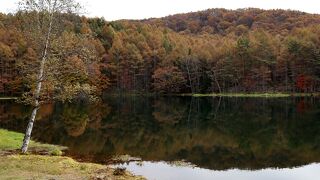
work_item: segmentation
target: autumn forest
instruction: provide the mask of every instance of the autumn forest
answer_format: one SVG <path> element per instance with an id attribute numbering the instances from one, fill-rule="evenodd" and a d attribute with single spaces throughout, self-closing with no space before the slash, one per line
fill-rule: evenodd
<path id="1" fill-rule="evenodd" d="M 224 9 L 209 9 L 204 11 L 173 15 L 162 18 L 139 20 L 121 20 L 109 22 L 102 18 L 91 18 L 69 14 L 58 14 L 57 20 L 62 27 L 57 27 L 54 40 L 49 47 L 50 55 L 47 65 L 47 78 L 54 77 L 60 82 L 44 81 L 43 92 L 44 97 L 48 97 L 59 90 L 59 84 L 64 83 L 64 91 L 74 91 L 78 88 L 86 94 L 102 94 L 106 92 L 137 93 L 162 93 L 166 94 L 197 93 L 297 92 L 320 92 L 320 15 L 310 14 L 297 11 L 249 9 L 228 10 Z M 33 88 L 33 83 L 36 78 L 34 70 L 39 66 L 38 61 L 42 50 L 28 29 L 33 27 L 34 17 L 42 17 L 35 12 L 18 12 L 14 14 L 0 14 L 0 96 L 21 96 Z M 59 67 L 55 66 L 55 61 L 59 61 Z M 65 99 L 62 92 L 59 99 Z"/>

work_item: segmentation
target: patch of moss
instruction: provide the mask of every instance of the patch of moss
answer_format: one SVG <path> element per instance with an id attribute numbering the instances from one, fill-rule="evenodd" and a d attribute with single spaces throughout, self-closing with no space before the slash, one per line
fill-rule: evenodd
<path id="1" fill-rule="evenodd" d="M 64 153 L 59 149 L 55 149 L 49 152 L 49 154 L 53 156 L 60 156 Z"/>

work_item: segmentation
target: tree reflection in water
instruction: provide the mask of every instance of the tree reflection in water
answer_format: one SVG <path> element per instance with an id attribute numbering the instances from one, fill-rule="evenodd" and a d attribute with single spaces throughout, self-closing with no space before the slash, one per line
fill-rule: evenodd
<path id="1" fill-rule="evenodd" d="M 91 105 L 85 104 L 71 104 L 65 105 L 58 103 L 47 105 L 40 114 L 34 130 L 33 138 L 42 142 L 65 145 L 69 147 L 69 155 L 95 162 L 107 162 L 110 157 L 114 155 L 128 154 L 149 161 L 174 161 L 183 159 L 200 167 L 218 170 L 234 168 L 247 169 L 259 169 L 269 167 L 293 167 L 320 161 L 320 102 L 318 98 L 204 98 L 179 97 L 107 97 L 104 103 Z M 12 102 L 2 102 L 0 106 L 0 127 L 23 132 L 30 109 Z"/>

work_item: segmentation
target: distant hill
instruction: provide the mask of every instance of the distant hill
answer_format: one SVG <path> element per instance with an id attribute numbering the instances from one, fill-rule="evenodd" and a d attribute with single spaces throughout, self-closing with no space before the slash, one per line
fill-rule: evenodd
<path id="1" fill-rule="evenodd" d="M 285 34 L 291 31 L 295 28 L 300 28 L 312 25 L 320 24 L 320 14 L 310 14 L 303 12 L 277 9 L 279 10 L 266 10 L 251 8 L 246 9 L 231 10 L 221 9 L 210 9 L 203 11 L 186 13 L 173 15 L 162 18 L 144 20 L 140 21 L 157 26 L 167 27 L 177 32 L 185 31 L 186 32 L 198 34 L 204 33 L 219 34 L 227 34 L 231 32 L 240 31 L 244 29 L 252 30 L 263 29 L 273 33 L 278 33 Z"/>

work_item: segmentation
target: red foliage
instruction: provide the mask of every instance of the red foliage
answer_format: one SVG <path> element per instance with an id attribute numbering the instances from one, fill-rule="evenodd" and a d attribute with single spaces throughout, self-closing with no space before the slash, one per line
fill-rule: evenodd
<path id="1" fill-rule="evenodd" d="M 304 92 L 305 91 L 311 86 L 312 78 L 308 76 L 302 74 L 298 76 L 296 80 L 296 87 L 300 90 Z"/>

